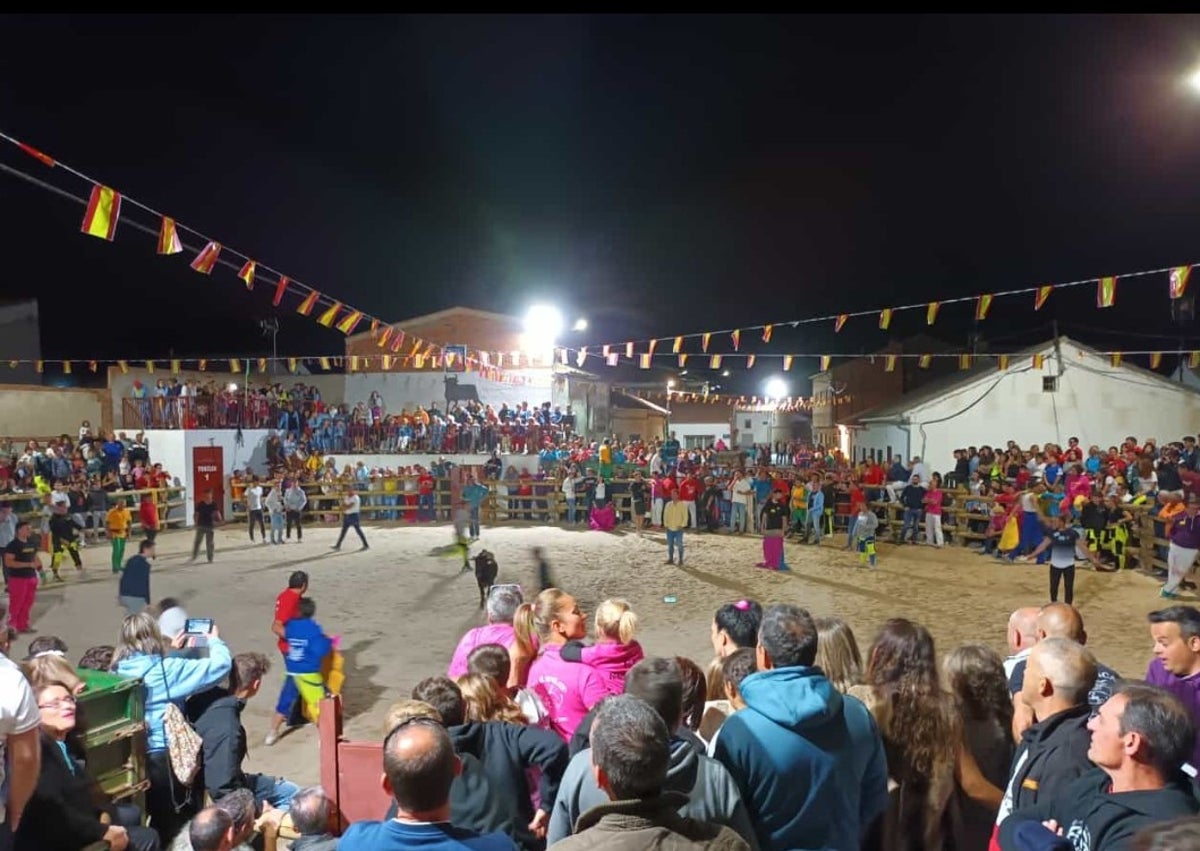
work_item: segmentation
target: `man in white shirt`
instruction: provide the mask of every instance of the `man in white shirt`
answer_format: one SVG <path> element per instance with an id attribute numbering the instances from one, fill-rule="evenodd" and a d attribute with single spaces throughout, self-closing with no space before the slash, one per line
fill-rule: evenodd
<path id="1" fill-rule="evenodd" d="M 255 539 L 254 532 L 256 522 L 259 528 L 262 543 L 267 543 L 267 538 L 264 521 L 263 500 L 263 489 L 256 476 L 252 476 L 250 484 L 245 490 L 245 497 L 249 521 L 249 533 L 251 541 Z"/>
<path id="2" fill-rule="evenodd" d="M 40 752 L 39 729 L 41 717 L 32 689 L 21 670 L 6 657 L 0 655 L 0 851 L 11 851 L 13 844 L 13 833 L 19 825 L 22 814 L 36 786 L 40 770 Z M 0 614 L 0 629 L 7 631 L 7 611 Z"/>
<path id="3" fill-rule="evenodd" d="M 912 460 L 911 469 L 911 474 L 919 477 L 919 481 L 923 486 L 927 486 L 931 480 L 931 478 L 927 468 L 919 456 L 915 456 Z"/>
<path id="4" fill-rule="evenodd" d="M 754 515 L 754 493 L 753 484 L 749 477 L 744 475 L 739 471 L 735 471 L 731 491 L 732 510 L 731 515 L 731 528 L 745 534 L 749 529 L 749 521 Z"/>
<path id="5" fill-rule="evenodd" d="M 353 527 L 362 542 L 362 550 L 368 550 L 369 546 L 360 525 L 360 515 L 361 499 L 353 489 L 346 491 L 342 501 L 343 514 L 341 531 L 336 544 L 331 547 L 335 550 L 339 550 L 348 530 Z"/>

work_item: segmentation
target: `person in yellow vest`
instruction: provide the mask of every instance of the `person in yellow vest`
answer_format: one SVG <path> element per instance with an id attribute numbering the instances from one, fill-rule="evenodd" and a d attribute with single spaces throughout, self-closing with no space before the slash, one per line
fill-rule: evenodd
<path id="1" fill-rule="evenodd" d="M 798 534 L 802 540 L 807 540 L 807 514 L 808 492 L 802 479 L 796 479 L 792 486 L 790 496 L 791 520 L 792 525 L 787 537 Z"/>
<path id="2" fill-rule="evenodd" d="M 111 567 L 114 574 L 120 572 L 124 561 L 123 556 L 132 521 L 132 516 L 124 500 L 118 500 L 106 514 L 106 525 L 107 535 L 111 543 Z"/>
<path id="3" fill-rule="evenodd" d="M 675 564 L 674 553 L 677 545 L 679 552 L 679 559 L 678 564 L 682 567 L 684 560 L 684 529 L 688 525 L 690 517 L 686 504 L 681 501 L 678 488 L 672 491 L 671 501 L 663 508 L 663 524 L 665 528 L 668 548 L 668 557 L 667 564 Z"/>
<path id="4" fill-rule="evenodd" d="M 607 482 L 611 480 L 613 472 L 612 459 L 612 449 L 610 439 L 605 438 L 598 449 L 599 463 L 599 474 L 601 478 Z"/>

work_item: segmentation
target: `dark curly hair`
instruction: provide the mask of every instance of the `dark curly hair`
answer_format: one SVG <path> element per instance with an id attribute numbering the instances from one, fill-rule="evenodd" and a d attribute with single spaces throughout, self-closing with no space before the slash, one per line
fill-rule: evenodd
<path id="1" fill-rule="evenodd" d="M 945 657 L 943 667 L 947 685 L 954 697 L 964 718 L 981 722 L 993 717 L 1005 731 L 1011 728 L 1013 707 L 1001 657 L 991 648 L 981 644 L 962 644 Z"/>

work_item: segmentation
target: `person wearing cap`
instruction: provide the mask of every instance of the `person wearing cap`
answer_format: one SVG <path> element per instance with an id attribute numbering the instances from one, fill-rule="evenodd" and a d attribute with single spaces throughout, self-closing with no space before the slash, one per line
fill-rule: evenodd
<path id="1" fill-rule="evenodd" d="M 1192 568 L 1200 551 L 1200 496 L 1190 492 L 1187 497 L 1184 511 L 1173 518 L 1166 531 L 1169 542 L 1168 555 L 1168 574 L 1166 582 L 1160 591 L 1162 597 L 1170 599 L 1176 598 L 1179 587 L 1185 576 Z"/>

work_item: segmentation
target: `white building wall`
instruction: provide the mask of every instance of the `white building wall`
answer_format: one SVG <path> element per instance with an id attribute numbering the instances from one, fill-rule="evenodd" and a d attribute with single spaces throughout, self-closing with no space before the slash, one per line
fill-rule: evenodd
<path id="1" fill-rule="evenodd" d="M 237 431 L 232 430 L 150 430 L 146 432 L 149 444 L 152 463 L 161 463 L 177 484 L 185 487 L 187 525 L 191 526 L 194 501 L 200 483 L 193 481 L 193 449 L 197 447 L 220 446 L 222 451 L 225 479 L 236 469 L 247 470 L 261 475 L 266 473 L 266 441 L 270 432 L 266 430 L 243 430 L 241 445 L 237 442 Z M 224 511 L 227 517 L 230 510 L 229 489 L 226 482 L 222 484 L 225 494 Z"/>
<path id="2" fill-rule="evenodd" d="M 674 432 L 681 445 L 687 446 L 687 437 L 691 436 L 698 437 L 710 437 L 709 443 L 714 443 L 719 439 L 723 440 L 728 447 L 731 443 L 730 422 L 726 420 L 707 423 L 669 423 L 668 431 Z"/>
<path id="3" fill-rule="evenodd" d="M 1107 357 L 1096 356 L 1064 341 L 1062 348 L 1064 361 L 1057 392 L 1043 392 L 1043 379 L 1059 373 L 1050 349 L 1043 370 L 1017 365 L 1004 373 L 982 376 L 978 381 L 907 412 L 911 422 L 911 455 L 921 455 L 934 470 L 944 471 L 952 466 L 954 449 L 974 445 L 1004 446 L 1011 439 L 1023 446 L 1053 442 L 1064 445 L 1072 435 L 1085 447 L 1118 445 L 1127 435 L 1156 438 L 1160 444 L 1196 433 L 1200 418 L 1200 394 L 1141 370 L 1111 366 Z"/>
<path id="4" fill-rule="evenodd" d="M 435 402 L 439 408 L 445 409 L 445 375 L 441 372 L 407 373 L 350 373 L 345 376 L 345 401 L 351 405 L 368 399 L 372 391 L 378 390 L 382 394 L 387 411 L 394 412 L 419 406 L 426 407 Z M 482 402 L 498 407 L 505 402 L 511 406 L 527 401 L 533 408 L 551 400 L 551 371 L 547 369 L 515 370 L 514 374 L 524 378 L 525 383 L 512 384 L 490 380 L 476 373 L 463 373 L 458 375 L 459 385 L 474 385 Z"/>
<path id="5" fill-rule="evenodd" d="M 852 428 L 850 434 L 850 451 L 856 463 L 872 458 L 872 453 L 886 468 L 897 454 L 904 457 L 906 461 L 912 457 L 909 445 L 910 438 L 908 432 L 898 425 L 882 423 L 872 423 L 864 426 Z"/>

